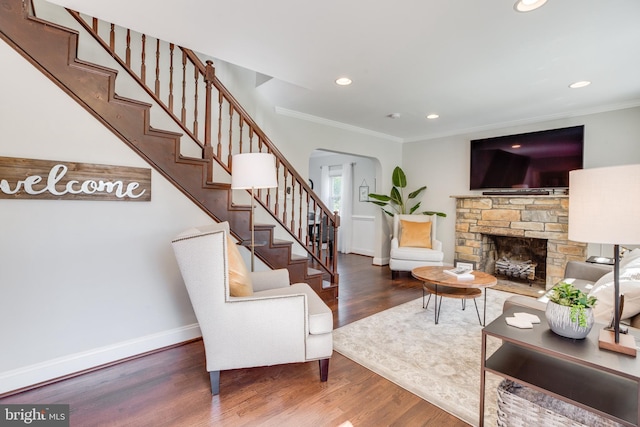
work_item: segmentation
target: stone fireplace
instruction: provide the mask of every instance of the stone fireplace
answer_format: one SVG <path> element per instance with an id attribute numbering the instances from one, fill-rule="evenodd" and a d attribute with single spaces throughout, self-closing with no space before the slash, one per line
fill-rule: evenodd
<path id="1" fill-rule="evenodd" d="M 544 284 L 545 289 L 549 289 L 563 278 L 566 264 L 569 260 L 585 261 L 587 253 L 587 247 L 585 243 L 569 241 L 567 237 L 568 227 L 568 196 L 563 195 L 517 196 L 453 196 L 456 200 L 456 238 L 455 259 L 459 261 L 473 261 L 479 270 L 494 274 L 496 258 L 502 257 L 496 245 L 496 240 L 503 236 L 523 239 L 523 246 L 528 248 L 529 252 L 521 253 L 522 249 L 506 249 L 512 254 L 511 258 L 517 261 L 530 261 L 536 264 L 536 278 Z"/>

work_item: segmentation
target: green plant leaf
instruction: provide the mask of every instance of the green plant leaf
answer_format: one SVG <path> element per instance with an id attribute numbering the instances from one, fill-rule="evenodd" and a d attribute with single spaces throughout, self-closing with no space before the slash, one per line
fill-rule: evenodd
<path id="1" fill-rule="evenodd" d="M 424 186 L 412 192 L 408 195 L 408 199 L 412 199 L 419 195 L 419 194 L 427 188 L 428 187 Z"/>
<path id="2" fill-rule="evenodd" d="M 390 194 L 390 200 L 397 204 L 398 205 L 403 205 L 402 195 L 401 194 L 397 187 L 393 187 Z"/>
<path id="3" fill-rule="evenodd" d="M 419 207 L 421 203 L 422 202 L 419 202 L 411 208 L 409 212 L 409 214 L 413 214 Z"/>
<path id="4" fill-rule="evenodd" d="M 393 171 L 392 176 L 392 182 L 395 187 L 404 188 L 406 187 L 407 183 L 406 175 L 405 174 L 403 170 L 398 166 L 396 166 Z"/>
<path id="5" fill-rule="evenodd" d="M 382 202 L 388 202 L 392 199 L 388 196 L 386 195 L 375 194 L 372 193 L 368 194 L 368 197 L 379 201 Z M 378 204 L 377 202 L 371 201 L 372 202 Z"/>

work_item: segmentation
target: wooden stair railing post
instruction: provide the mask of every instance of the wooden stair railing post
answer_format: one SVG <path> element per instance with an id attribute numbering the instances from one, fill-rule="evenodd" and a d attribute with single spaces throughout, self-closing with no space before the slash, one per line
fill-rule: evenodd
<path id="1" fill-rule="evenodd" d="M 213 113 L 211 98 L 211 90 L 215 76 L 215 69 L 211 60 L 207 60 L 205 68 L 204 80 L 206 84 L 205 117 L 205 123 L 204 154 L 204 159 L 208 161 L 207 170 L 207 182 L 213 182 L 213 166 L 216 154 L 211 143 L 211 129 Z"/>

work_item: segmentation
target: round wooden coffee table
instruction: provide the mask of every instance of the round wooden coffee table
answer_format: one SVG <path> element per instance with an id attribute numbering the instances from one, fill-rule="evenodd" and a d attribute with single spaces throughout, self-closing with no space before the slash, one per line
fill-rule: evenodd
<path id="1" fill-rule="evenodd" d="M 412 270 L 412 276 L 419 280 L 423 281 L 423 308 L 427 308 L 431 298 L 431 295 L 435 295 L 435 324 L 439 323 L 440 308 L 442 301 L 442 297 L 462 299 L 462 309 L 466 309 L 466 299 L 473 299 L 480 325 L 484 326 L 486 319 L 486 288 L 484 294 L 484 311 L 482 321 L 480 318 L 479 311 L 475 300 L 483 294 L 482 289 L 497 285 L 497 279 L 492 275 L 482 272 L 474 270 L 472 273 L 475 278 L 465 280 L 459 279 L 444 272 L 444 270 L 451 269 L 454 267 L 430 266 L 424 267 L 418 267 Z M 429 299 L 425 307 L 424 300 L 427 293 L 429 294 Z M 438 296 L 440 296 L 440 300 L 438 303 Z"/>

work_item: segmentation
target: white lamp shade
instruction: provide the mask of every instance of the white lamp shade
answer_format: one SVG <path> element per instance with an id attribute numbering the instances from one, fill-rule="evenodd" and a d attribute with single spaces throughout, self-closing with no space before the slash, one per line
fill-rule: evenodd
<path id="1" fill-rule="evenodd" d="M 571 171 L 569 175 L 569 223 L 568 236 L 570 240 L 582 242 L 614 244 L 640 244 L 640 164 L 587 169 Z"/>
<path id="2" fill-rule="evenodd" d="M 277 178 L 277 174 L 275 164 L 275 158 L 272 154 L 266 153 L 245 153 L 232 155 L 232 170 L 231 185 L 232 189 L 270 188 L 278 187 Z"/>

